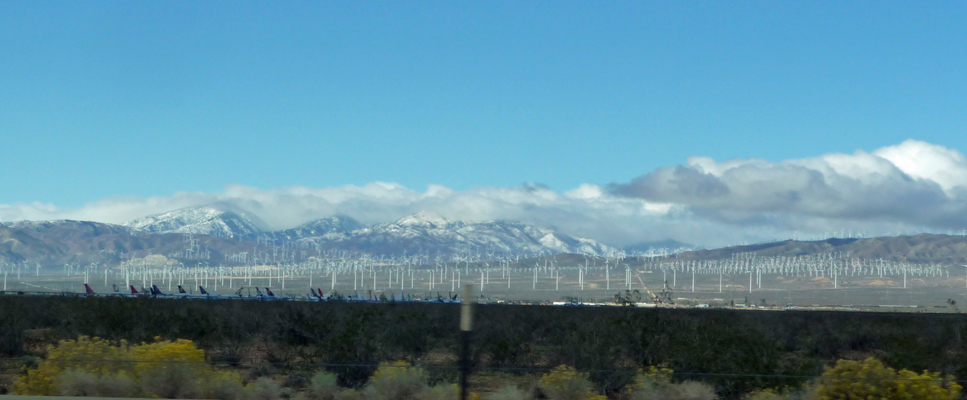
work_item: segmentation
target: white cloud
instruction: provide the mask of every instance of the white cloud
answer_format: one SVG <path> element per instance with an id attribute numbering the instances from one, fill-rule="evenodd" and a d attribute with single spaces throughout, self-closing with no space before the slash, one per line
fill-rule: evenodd
<path id="1" fill-rule="evenodd" d="M 50 204 L 28 203 L 0 205 L 0 221 L 70 219 L 117 223 L 181 208 L 220 203 L 253 213 L 273 229 L 289 228 L 311 220 L 334 215 L 347 215 L 369 224 L 386 222 L 424 210 L 453 219 L 472 221 L 512 219 L 556 228 L 563 232 L 619 245 L 668 239 L 711 246 L 794 237 L 816 238 L 833 231 L 865 232 L 869 235 L 894 234 L 898 232 L 959 230 L 967 225 L 967 159 L 959 151 L 912 140 L 870 152 L 858 151 L 852 154 L 829 154 L 807 159 L 772 162 L 757 159 L 716 161 L 705 157 L 691 157 L 682 165 L 656 169 L 625 184 L 600 185 L 585 184 L 566 192 L 557 192 L 536 184 L 505 188 L 482 187 L 459 192 L 439 185 L 430 185 L 422 193 L 394 183 L 377 182 L 359 186 L 316 188 L 298 186 L 266 190 L 233 184 L 216 193 L 181 192 L 166 196 L 144 198 L 128 197 L 103 199 L 78 208 L 64 209 Z"/>
<path id="2" fill-rule="evenodd" d="M 667 202 L 686 207 L 708 219 L 746 226 L 773 226 L 791 230 L 817 231 L 833 229 L 837 226 L 855 226 L 857 230 L 883 229 L 932 230 L 961 229 L 967 224 L 967 158 L 955 150 L 919 141 L 909 140 L 898 145 L 886 147 L 870 153 L 858 151 L 853 154 L 830 154 L 808 159 L 782 161 L 777 163 L 754 159 L 717 162 L 707 158 L 696 157 L 688 159 L 686 164 L 659 169 L 639 177 L 626 184 L 612 184 L 611 189 L 615 194 L 657 202 Z"/>

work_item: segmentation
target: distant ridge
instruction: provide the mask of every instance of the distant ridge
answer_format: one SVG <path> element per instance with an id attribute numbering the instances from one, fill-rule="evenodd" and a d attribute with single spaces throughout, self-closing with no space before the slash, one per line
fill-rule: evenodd
<path id="1" fill-rule="evenodd" d="M 577 253 L 597 255 L 614 254 L 617 249 L 590 239 L 578 238 L 554 231 L 513 221 L 495 221 L 479 223 L 452 221 L 430 212 L 421 212 L 400 218 L 396 221 L 368 227 L 349 217 L 335 216 L 314 220 L 294 228 L 277 231 L 269 231 L 262 228 L 265 224 L 240 210 L 227 210 L 214 206 L 181 209 L 139 219 L 124 224 L 134 232 L 157 233 L 187 233 L 211 235 L 277 245 L 296 243 L 308 248 L 353 250 L 379 255 L 426 252 L 437 253 L 452 253 L 470 250 L 509 253 L 550 254 L 555 253 Z"/>
<path id="2" fill-rule="evenodd" d="M 588 239 L 570 236 L 556 231 L 515 221 L 470 222 L 450 220 L 425 211 L 393 221 L 367 227 L 352 218 L 341 216 L 323 218 L 289 229 L 274 231 L 265 230 L 261 221 L 245 211 L 206 206 L 179 210 L 143 218 L 121 225 L 69 220 L 47 221 L 24 221 L 0 223 L 0 263 L 22 263 L 39 264 L 45 267 L 61 267 L 65 264 L 114 263 L 151 254 L 162 255 L 187 263 L 202 261 L 200 254 L 205 254 L 204 262 L 232 264 L 230 255 L 271 250 L 271 246 L 287 247 L 290 255 L 296 248 L 308 254 L 323 250 L 346 250 L 378 256 L 457 254 L 463 253 L 518 254 L 537 256 L 566 253 L 614 257 L 626 251 L 631 255 L 646 253 L 672 255 L 684 259 L 725 259 L 739 253 L 754 253 L 761 256 L 795 256 L 831 253 L 852 257 L 950 265 L 967 265 L 967 237 L 935 234 L 857 239 L 836 238 L 816 241 L 791 240 L 714 249 L 675 251 L 689 245 L 673 241 L 644 243 L 619 249 Z M 185 233 L 193 234 L 190 243 Z"/>
<path id="3" fill-rule="evenodd" d="M 833 238 L 815 241 L 806 241 L 788 240 L 770 243 L 737 246 L 708 250 L 699 250 L 682 253 L 681 258 L 706 259 L 728 258 L 734 253 L 753 253 L 764 256 L 794 256 L 835 252 L 852 257 L 942 264 L 947 265 L 960 265 L 967 264 L 967 237 L 957 235 L 919 234 L 912 236 L 880 237 L 872 238 Z"/>
<path id="4" fill-rule="evenodd" d="M 464 251 L 490 251 L 502 253 L 528 253 L 533 254 L 576 253 L 602 255 L 613 253 L 615 248 L 589 239 L 572 237 L 549 229 L 540 228 L 514 221 L 496 221 L 477 223 L 449 220 L 428 212 L 423 212 L 404 217 L 394 222 L 376 225 L 326 237 L 309 237 L 301 239 L 325 247 L 360 251 L 377 254 L 399 254 L 405 251 L 411 254 L 420 253 L 456 253 Z"/>
<path id="5" fill-rule="evenodd" d="M 181 209 L 137 219 L 124 224 L 126 226 L 136 231 L 156 233 L 187 233 L 211 235 L 232 238 L 240 238 L 260 233 L 266 225 L 255 216 L 223 205 L 212 205 L 214 206 L 195 207 Z"/>

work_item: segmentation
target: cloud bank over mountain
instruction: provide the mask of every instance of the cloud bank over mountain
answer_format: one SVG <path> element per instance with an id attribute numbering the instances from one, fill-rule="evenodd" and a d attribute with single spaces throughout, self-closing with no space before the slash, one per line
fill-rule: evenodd
<path id="1" fill-rule="evenodd" d="M 660 168 L 627 182 L 604 185 L 589 184 L 561 193 L 533 183 L 509 188 L 481 187 L 459 192 L 439 185 L 429 185 L 423 192 L 383 182 L 326 188 L 290 187 L 266 190 L 234 184 L 217 193 L 183 192 L 161 197 L 104 199 L 75 209 L 63 209 L 50 204 L 28 203 L 0 205 L 0 221 L 66 219 L 117 223 L 182 208 L 216 204 L 253 213 L 272 229 L 287 229 L 314 219 L 343 214 L 367 224 L 387 222 L 424 210 L 452 219 L 473 222 L 508 219 L 554 228 L 564 233 L 590 238 L 619 246 L 669 239 L 709 246 L 788 238 L 816 238 L 833 231 L 883 235 L 926 231 L 935 232 L 960 231 L 967 226 L 967 158 L 959 151 L 924 142 L 909 140 L 897 145 L 849 154 L 827 154 L 812 158 L 774 162 L 756 159 L 718 161 L 694 156 L 681 165 Z"/>

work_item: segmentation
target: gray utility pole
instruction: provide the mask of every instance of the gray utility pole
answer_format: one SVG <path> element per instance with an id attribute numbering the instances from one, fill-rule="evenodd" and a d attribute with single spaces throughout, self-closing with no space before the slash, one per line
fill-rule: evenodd
<path id="1" fill-rule="evenodd" d="M 461 361 L 460 392 L 461 400 L 466 400 L 468 397 L 467 385 L 468 387 L 468 376 L 470 372 L 470 343 L 472 327 L 472 315 L 474 300 L 472 296 L 472 285 L 465 285 L 461 302 L 460 336 L 461 342 Z"/>

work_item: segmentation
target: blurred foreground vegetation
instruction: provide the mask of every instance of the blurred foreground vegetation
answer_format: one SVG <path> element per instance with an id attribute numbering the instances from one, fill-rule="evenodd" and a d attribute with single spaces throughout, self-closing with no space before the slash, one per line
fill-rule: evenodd
<path id="1" fill-rule="evenodd" d="M 0 356 L 4 357 L 1 390 L 58 394 L 63 381 L 79 389 L 73 393 L 96 393 L 106 387 L 118 387 L 125 395 L 177 396 L 227 398 L 212 387 L 241 396 L 310 396 L 312 385 L 330 384 L 341 398 L 373 398 L 380 376 L 420 382 L 407 390 L 420 398 L 446 398 L 456 391 L 459 306 L 454 304 L 390 303 L 323 303 L 92 297 L 88 298 L 0 296 Z M 863 313 L 556 307 L 486 305 L 477 307 L 473 347 L 474 372 L 470 388 L 485 397 L 501 393 L 502 398 L 637 398 L 816 398 L 866 398 L 838 396 L 829 381 L 813 379 L 841 367 L 836 362 L 879 363 L 890 382 L 915 382 L 888 393 L 914 392 L 959 399 L 960 391 L 953 380 L 967 376 L 966 317 L 958 314 Z M 111 363 L 88 368 L 64 363 L 50 364 L 59 352 L 67 354 L 71 342 L 75 351 L 96 342 L 100 357 L 124 357 L 132 361 L 177 359 L 186 368 L 162 370 Z M 196 382 L 184 392 L 155 392 L 166 381 Z M 29 380 L 30 374 L 58 376 L 43 382 Z M 413 375 L 393 375 L 386 368 L 414 371 Z"/>

